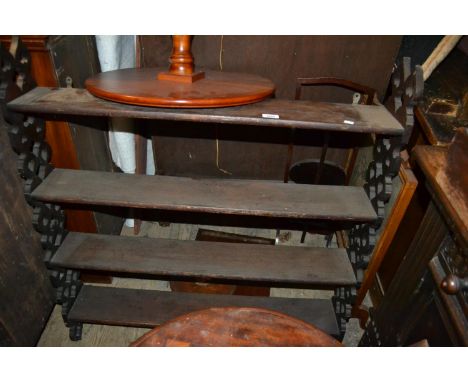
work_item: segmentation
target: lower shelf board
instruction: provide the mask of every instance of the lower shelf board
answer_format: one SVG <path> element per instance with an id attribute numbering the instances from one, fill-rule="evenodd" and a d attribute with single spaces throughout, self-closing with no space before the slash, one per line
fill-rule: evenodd
<path id="1" fill-rule="evenodd" d="M 330 335 L 337 337 L 339 333 L 331 300 L 321 299 L 283 298 L 186 293 L 168 292 L 150 290 L 130 289 L 84 285 L 81 290 L 69 314 L 69 322 L 152 328 L 179 316 L 194 311 L 214 307 L 259 307 L 278 311 L 305 321 L 314 325 Z"/>
<path id="2" fill-rule="evenodd" d="M 112 273 L 121 273 L 157 276 L 188 277 L 200 278 L 205 280 L 256 281 L 266 283 L 280 283 L 290 286 L 304 285 L 330 289 L 346 285 L 355 285 L 356 281 L 353 270 L 345 250 L 341 248 L 321 248 L 288 246 L 256 245 L 233 243 L 203 242 L 201 241 L 104 235 L 70 232 L 51 261 L 54 266 L 66 269 L 76 269 L 84 271 L 102 271 Z"/>

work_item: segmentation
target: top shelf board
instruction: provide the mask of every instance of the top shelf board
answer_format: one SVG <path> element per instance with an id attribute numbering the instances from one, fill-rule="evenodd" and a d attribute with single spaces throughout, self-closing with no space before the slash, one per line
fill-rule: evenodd
<path id="1" fill-rule="evenodd" d="M 251 125 L 358 133 L 370 133 L 394 135 L 399 135 L 403 134 L 403 128 L 384 106 L 377 106 L 329 103 L 320 103 L 309 101 L 295 101 L 275 99 L 269 99 L 253 104 L 243 106 L 203 109 L 177 109 L 134 106 L 107 101 L 94 97 L 85 89 L 37 87 L 24 95 L 14 100 L 7 105 L 10 110 L 26 114 L 62 116 L 60 115 L 77 116 L 122 117 L 144 119 L 214 123 Z M 280 118 L 264 118 L 264 114 L 277 116 Z"/>

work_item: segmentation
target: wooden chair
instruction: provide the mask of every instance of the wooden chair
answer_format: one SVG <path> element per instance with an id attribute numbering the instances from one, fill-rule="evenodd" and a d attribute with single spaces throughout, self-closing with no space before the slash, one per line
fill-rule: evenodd
<path id="1" fill-rule="evenodd" d="M 296 83 L 295 100 L 302 100 L 302 88 L 310 86 L 335 86 L 348 89 L 353 91 L 359 95 L 359 98 L 356 98 L 356 103 L 370 105 L 377 103 L 376 90 L 354 82 L 345 79 L 332 77 L 319 77 L 315 78 L 297 78 Z M 330 134 L 329 132 L 325 132 L 320 159 L 319 166 L 311 183 L 309 184 L 319 184 L 323 167 L 328 149 Z M 353 153 L 347 167 L 346 184 L 348 183 L 351 175 L 356 157 L 357 150 L 353 149 Z M 293 140 L 290 140 L 290 148 L 288 152 L 288 160 L 289 164 L 287 167 L 289 173 L 292 158 L 293 148 L 292 150 Z"/>
<path id="2" fill-rule="evenodd" d="M 304 161 L 291 165 L 293 153 L 294 139 L 294 130 L 292 128 L 290 142 L 288 146 L 288 154 L 284 177 L 284 182 L 287 183 L 291 177 L 296 183 L 314 184 L 343 185 L 348 184 L 355 164 L 357 153 L 357 149 L 353 148 L 350 153 L 347 165 L 345 170 L 333 163 L 325 161 L 329 145 L 330 137 L 330 132 L 324 132 L 324 138 L 320 158 L 318 164 L 313 160 Z M 341 78 L 331 77 L 318 77 L 314 78 L 296 78 L 295 100 L 302 100 L 302 88 L 310 86 L 335 86 L 351 90 L 355 92 L 354 103 L 370 105 L 378 103 L 376 90 L 358 83 Z M 306 172 L 307 170 L 300 171 L 298 167 L 301 166 L 305 168 L 308 164 L 312 168 L 316 168 L 309 178 L 305 177 L 291 176 L 295 173 Z M 323 176 L 323 170 L 328 167 L 329 171 L 337 174 L 332 177 Z M 327 246 L 328 246 L 333 234 L 327 234 Z M 305 240 L 306 231 L 303 231 L 301 242 Z M 344 177 L 341 176 L 340 172 L 344 172 Z"/>

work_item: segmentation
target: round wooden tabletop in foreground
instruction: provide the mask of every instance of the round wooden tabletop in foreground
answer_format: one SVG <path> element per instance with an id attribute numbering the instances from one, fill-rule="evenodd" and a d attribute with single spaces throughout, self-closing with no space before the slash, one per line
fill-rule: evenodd
<path id="1" fill-rule="evenodd" d="M 274 84 L 269 80 L 256 75 L 213 71 L 205 71 L 205 78 L 192 83 L 187 83 L 157 79 L 158 73 L 168 70 L 163 68 L 142 68 L 138 69 L 123 69 L 101 73 L 86 80 L 85 87 L 91 94 L 107 100 L 134 105 L 173 108 L 207 108 L 243 105 L 260 101 L 272 95 L 275 89 Z"/>
<path id="2" fill-rule="evenodd" d="M 214 308 L 193 312 L 174 319 L 152 330 L 131 344 L 131 346 L 147 347 L 152 346 L 207 346 L 224 347 L 247 346 L 267 347 L 278 346 L 312 346 L 316 347 L 321 346 L 332 347 L 343 346 L 339 342 L 314 326 L 305 322 L 275 311 L 257 308 L 246 308 L 228 307 L 226 308 Z"/>

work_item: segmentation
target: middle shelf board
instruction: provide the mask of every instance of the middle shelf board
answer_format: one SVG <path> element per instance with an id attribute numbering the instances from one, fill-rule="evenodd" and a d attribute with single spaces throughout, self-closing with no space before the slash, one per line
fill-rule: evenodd
<path id="1" fill-rule="evenodd" d="M 376 221 L 377 216 L 363 188 L 348 186 L 306 185 L 269 181 L 245 180 L 194 179 L 185 177 L 153 176 L 106 172 L 78 170 L 54 169 L 49 175 L 31 194 L 34 198 L 42 201 L 61 204 L 91 205 L 160 210 L 274 218 L 299 219 L 364 223 Z"/>

